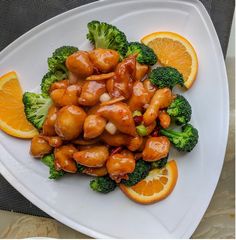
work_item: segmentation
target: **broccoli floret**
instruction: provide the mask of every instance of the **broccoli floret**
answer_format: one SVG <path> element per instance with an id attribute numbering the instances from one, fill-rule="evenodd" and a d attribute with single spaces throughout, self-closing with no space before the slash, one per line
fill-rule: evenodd
<path id="1" fill-rule="evenodd" d="M 61 177 L 66 173 L 62 170 L 57 171 L 55 168 L 54 161 L 54 154 L 49 154 L 44 156 L 43 157 L 41 160 L 44 164 L 48 166 L 50 170 L 49 171 L 50 174 L 49 179 L 57 179 Z"/>
<path id="2" fill-rule="evenodd" d="M 129 179 L 128 180 L 124 180 L 124 179 L 120 182 L 127 186 L 132 186 L 136 184 L 146 177 L 147 176 L 149 172 L 151 167 L 149 163 L 144 161 L 145 160 L 140 159 L 138 160 L 137 160 L 134 171 L 132 173 L 128 174 Z"/>
<path id="3" fill-rule="evenodd" d="M 82 173 L 83 173 L 83 172 L 85 168 L 86 167 L 78 163 L 77 164 L 77 172 Z"/>
<path id="4" fill-rule="evenodd" d="M 49 92 L 50 87 L 54 82 L 62 80 L 66 78 L 67 77 L 66 73 L 65 73 L 61 71 L 57 71 L 53 72 L 50 71 L 44 75 L 42 79 L 41 86 L 41 92 L 45 94 L 48 94 Z"/>
<path id="5" fill-rule="evenodd" d="M 68 73 L 67 69 L 65 65 L 65 62 L 68 56 L 72 55 L 75 52 L 79 50 L 77 47 L 71 46 L 64 46 L 57 48 L 53 53 L 51 57 L 48 58 L 48 63 L 49 71 L 55 72 L 56 70 L 60 70 L 66 73 L 66 74 Z"/>
<path id="6" fill-rule="evenodd" d="M 49 107 L 52 105 L 52 101 L 51 98 L 44 94 L 40 94 L 28 92 L 26 92 L 23 94 L 23 98 L 22 100 L 24 105 L 24 109 L 27 120 L 34 125 L 37 129 L 41 129 L 47 115 Z"/>
<path id="7" fill-rule="evenodd" d="M 182 74 L 176 69 L 171 67 L 158 67 L 154 69 L 153 69 L 149 75 L 149 80 L 150 78 L 151 83 L 159 88 L 164 88 L 166 87 L 171 89 L 175 86 L 177 85 L 184 86 L 184 82 Z"/>
<path id="8" fill-rule="evenodd" d="M 93 180 L 90 182 L 90 186 L 92 190 L 102 193 L 108 193 L 114 190 L 116 187 L 117 186 L 115 181 L 114 181 L 108 176 L 105 176 L 101 177 L 97 177 Z"/>
<path id="9" fill-rule="evenodd" d="M 112 49 L 118 51 L 121 56 L 125 56 L 126 55 L 128 43 L 125 34 L 122 32 L 116 27 L 107 23 L 103 22 L 96 21 L 92 21 L 87 24 L 88 30 L 87 38 L 94 46 L 95 44 L 95 48 L 99 48 Z"/>
<path id="10" fill-rule="evenodd" d="M 169 156 L 165 157 L 159 160 L 152 162 L 151 163 L 151 167 L 152 169 L 156 168 L 160 169 L 163 168 L 167 163 L 168 157 Z"/>
<path id="11" fill-rule="evenodd" d="M 189 122 L 191 118 L 192 111 L 191 106 L 187 100 L 183 96 L 179 95 L 178 94 L 176 98 L 175 98 L 167 109 L 167 113 L 174 119 L 176 124 L 179 125 L 185 124 Z"/>
<path id="12" fill-rule="evenodd" d="M 189 152 L 195 147 L 198 142 L 198 136 L 199 138 L 198 132 L 199 131 L 190 124 L 187 124 L 182 127 L 182 132 L 178 132 L 174 130 L 170 129 L 161 129 L 160 132 L 163 135 L 169 138 L 169 139 L 176 148 L 178 151 L 182 151 Z"/>
<path id="13" fill-rule="evenodd" d="M 137 42 L 132 42 L 128 44 L 128 49 L 126 55 L 127 56 L 129 56 L 133 54 L 138 54 L 136 58 L 137 61 L 141 64 L 153 65 L 157 62 L 157 58 L 156 55 L 152 49 L 145 45 L 141 43 Z"/>

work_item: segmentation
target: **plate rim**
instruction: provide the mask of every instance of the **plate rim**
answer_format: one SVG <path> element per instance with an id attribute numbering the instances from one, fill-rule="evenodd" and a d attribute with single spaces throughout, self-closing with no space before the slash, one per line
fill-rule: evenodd
<path id="1" fill-rule="evenodd" d="M 110 235 L 99 232 L 74 221 L 60 213 L 58 213 L 50 208 L 43 200 L 39 199 L 23 183 L 19 183 L 17 179 L 0 160 L 0 172 L 7 181 L 18 191 L 35 205 L 60 222 L 84 234 L 97 238 L 113 238 Z M 224 95 L 226 94 L 225 98 L 226 114 L 223 121 L 226 123 L 226 129 L 224 137 L 225 139 L 222 154 L 225 156 L 228 141 L 229 125 L 229 98 L 228 81 L 224 58 L 219 39 L 211 19 L 203 4 L 197 0 L 193 0 L 190 2 L 187 0 L 155 0 L 155 2 L 163 2 L 183 4 L 191 4 L 197 10 L 207 23 L 207 29 L 210 30 L 214 40 L 214 46 L 218 53 L 218 60 L 222 67 L 222 73 L 226 81 Z M 0 56 L 5 56 L 16 45 L 21 44 L 24 39 L 30 39 L 34 33 L 40 32 L 43 27 L 48 27 L 54 24 L 53 22 L 59 21 L 59 22 L 68 16 L 72 16 L 74 14 L 80 14 L 84 11 L 88 11 L 90 8 L 111 5 L 118 2 L 115 0 L 101 0 L 83 5 L 72 9 L 55 16 L 45 21 L 34 27 L 19 37 L 7 46 L 0 52 Z M 185 238 L 189 238 L 193 233 L 199 224 L 210 203 L 218 183 L 224 162 L 224 158 L 220 161 L 220 166 L 218 170 L 217 177 L 210 192 L 205 198 L 207 199 L 199 210 L 198 217 L 195 217 L 193 222 L 189 228 L 178 237 Z M 13 158 L 1 144 L 0 149 L 4 153 L 0 157 L 1 159 L 3 155 L 8 155 L 8 157 Z M 125 0 L 124 3 L 134 2 L 142 2 L 142 0 Z"/>

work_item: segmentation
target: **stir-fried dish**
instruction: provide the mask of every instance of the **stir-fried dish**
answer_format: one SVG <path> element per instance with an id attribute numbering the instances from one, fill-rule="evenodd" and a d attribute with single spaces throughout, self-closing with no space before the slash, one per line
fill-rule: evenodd
<path id="1" fill-rule="evenodd" d="M 182 73 L 174 67 L 166 65 L 156 65 L 159 57 L 153 49 L 143 43 L 135 42 L 128 42 L 124 33 L 112 25 L 92 20 L 88 25 L 88 32 L 87 37 L 93 46 L 92 50 L 79 49 L 73 46 L 63 46 L 56 49 L 48 59 L 48 65 L 49 71 L 43 76 L 41 84 L 41 93 L 25 92 L 23 96 L 24 109 L 27 120 L 40 132 L 31 139 L 30 153 L 35 158 L 40 158 L 50 169 L 50 179 L 58 179 L 67 174 L 84 174 L 96 177 L 90 181 L 90 187 L 97 192 L 106 193 L 110 192 L 118 186 L 122 189 L 134 186 L 133 190 L 141 182 L 157 169 L 163 178 L 167 175 L 163 169 L 167 166 L 169 153 L 171 146 L 182 152 L 190 152 L 198 142 L 198 130 L 190 123 L 192 110 L 187 98 L 172 91 L 177 86 L 184 87 L 185 80 Z M 175 126 L 182 126 L 176 131 Z M 165 180 L 161 181 L 164 187 Z"/>

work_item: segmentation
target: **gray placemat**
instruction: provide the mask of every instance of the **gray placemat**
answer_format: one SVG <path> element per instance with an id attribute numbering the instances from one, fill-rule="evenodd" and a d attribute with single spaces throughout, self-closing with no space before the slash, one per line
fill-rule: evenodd
<path id="1" fill-rule="evenodd" d="M 96 0 L 21 0 L 0 0 L 0 51 L 10 43 L 27 31 L 41 23 L 59 14 L 76 7 L 95 1 Z M 227 48 L 235 5 L 234 0 L 201 0 L 210 15 L 212 19 L 219 37 L 222 49 L 225 57 Z M 35 206 L 18 192 L 0 175 L 0 209 L 5 210 L 12 211 L 41 216 L 49 217 L 48 215 Z"/>

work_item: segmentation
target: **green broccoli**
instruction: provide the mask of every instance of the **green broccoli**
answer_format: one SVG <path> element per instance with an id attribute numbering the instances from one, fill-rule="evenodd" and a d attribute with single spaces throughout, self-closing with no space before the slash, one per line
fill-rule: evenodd
<path id="1" fill-rule="evenodd" d="M 174 130 L 168 129 L 161 129 L 160 132 L 163 135 L 169 138 L 169 139 L 176 148 L 179 151 L 183 151 L 188 152 L 192 151 L 198 142 L 199 135 L 198 134 L 198 130 L 195 128 L 190 124 L 187 124 L 182 127 L 182 132 L 178 132 Z"/>
<path id="2" fill-rule="evenodd" d="M 49 107 L 52 105 L 52 101 L 50 97 L 44 94 L 40 94 L 28 92 L 26 92 L 23 94 L 23 98 L 22 100 L 24 105 L 24 109 L 27 120 L 34 125 L 37 129 L 41 129 L 47 115 Z"/>
<path id="3" fill-rule="evenodd" d="M 62 80 L 66 78 L 67 77 L 66 73 L 65 73 L 61 71 L 57 71 L 53 72 L 50 71 L 44 75 L 42 79 L 41 86 L 41 92 L 45 94 L 48 94 L 49 92 L 50 87 L 54 82 Z"/>
<path id="4" fill-rule="evenodd" d="M 56 70 L 60 70 L 67 74 L 68 72 L 68 71 L 65 65 L 65 62 L 68 56 L 72 55 L 74 52 L 78 51 L 78 48 L 73 46 L 63 46 L 58 48 L 53 52 L 53 53 L 51 57 L 48 58 L 48 63 L 49 71 L 55 72 Z"/>
<path id="5" fill-rule="evenodd" d="M 147 176 L 149 172 L 151 167 L 149 163 L 141 159 L 140 159 L 138 160 L 137 160 L 135 168 L 133 172 L 129 174 L 128 175 L 129 179 L 128 180 L 124 180 L 124 179 L 120 182 L 127 186 L 132 186 L 136 184 L 146 177 Z"/>
<path id="6" fill-rule="evenodd" d="M 50 174 L 49 179 L 57 179 L 61 177 L 66 173 L 62 170 L 57 171 L 55 168 L 54 161 L 54 154 L 49 154 L 44 156 L 43 156 L 41 160 L 44 164 L 48 166 L 50 170 L 49 171 Z"/>
<path id="7" fill-rule="evenodd" d="M 90 186 L 92 190 L 102 193 L 108 193 L 112 191 L 116 188 L 117 185 L 115 181 L 114 181 L 108 176 L 105 176 L 101 177 L 96 177 L 94 180 L 90 181 Z"/>
<path id="8" fill-rule="evenodd" d="M 152 169 L 156 168 L 160 169 L 164 167 L 166 166 L 164 165 L 166 165 L 168 160 L 168 156 L 166 157 L 165 157 L 159 160 L 152 162 L 151 163 L 151 167 Z"/>
<path id="9" fill-rule="evenodd" d="M 103 22 L 95 21 L 96 20 L 89 22 L 87 26 L 89 31 L 87 35 L 87 38 L 94 46 L 95 44 L 95 48 L 99 48 L 112 49 L 118 51 L 119 53 L 122 57 L 126 55 L 128 44 L 125 34 L 122 32 L 116 27 L 107 23 Z"/>
<path id="10" fill-rule="evenodd" d="M 179 125 L 185 124 L 189 122 L 191 118 L 192 110 L 191 111 L 191 106 L 187 100 L 183 96 L 179 95 L 175 98 L 167 109 L 167 113 L 174 119 L 176 124 Z"/>
<path id="11" fill-rule="evenodd" d="M 128 49 L 126 55 L 127 57 L 133 54 L 138 54 L 136 60 L 141 64 L 153 65 L 157 62 L 157 58 L 156 55 L 152 49 L 145 45 L 141 43 L 137 42 L 132 42 L 128 44 Z"/>
<path id="12" fill-rule="evenodd" d="M 83 173 L 83 172 L 85 168 L 86 167 L 78 163 L 77 164 L 77 172 L 82 173 Z"/>
<path id="13" fill-rule="evenodd" d="M 158 67 L 154 69 L 153 69 L 149 75 L 149 80 L 150 78 L 151 83 L 159 88 L 164 88 L 166 87 L 171 89 L 176 85 L 184 86 L 184 82 L 182 74 L 176 69 L 171 67 Z"/>

